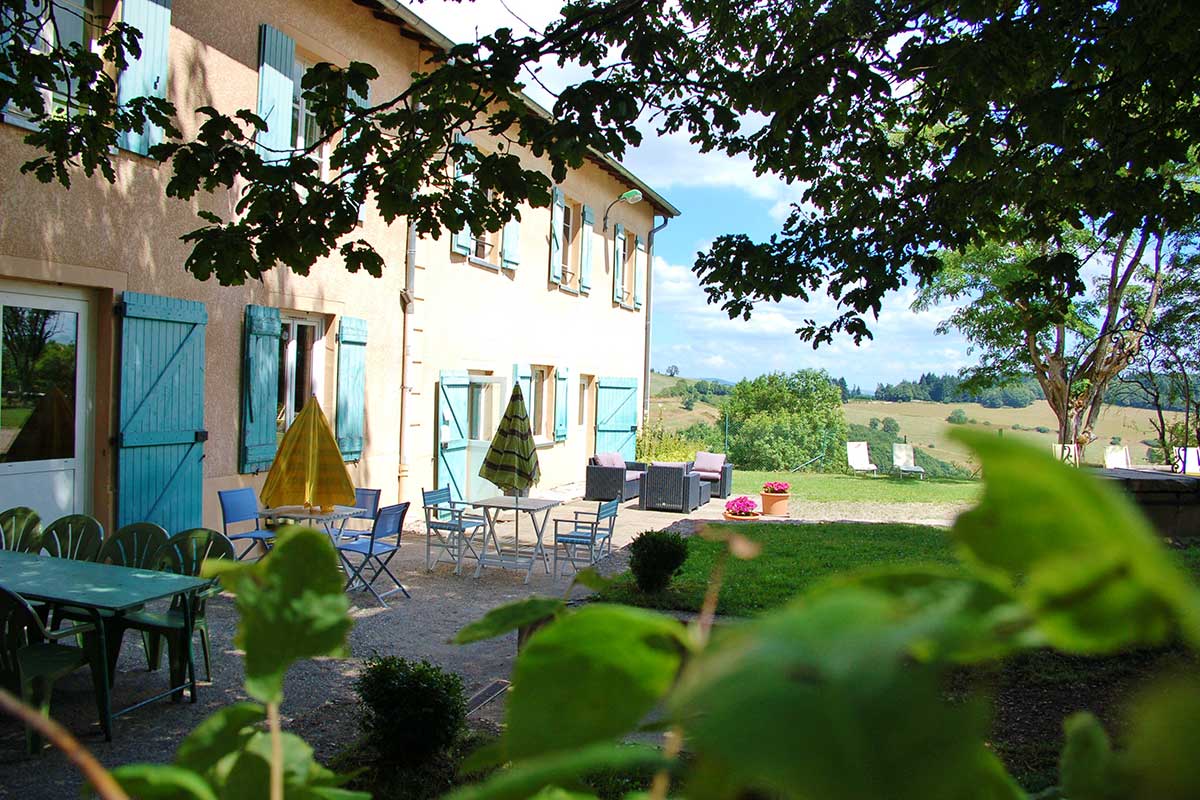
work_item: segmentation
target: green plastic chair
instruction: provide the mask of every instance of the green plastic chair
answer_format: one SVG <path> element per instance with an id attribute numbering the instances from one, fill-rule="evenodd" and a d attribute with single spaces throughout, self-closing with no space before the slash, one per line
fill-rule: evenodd
<path id="1" fill-rule="evenodd" d="M 37 553 L 41 550 L 42 529 L 39 515 L 33 510 L 27 507 L 16 507 L 0 512 L 0 549 L 18 552 Z"/>
<path id="2" fill-rule="evenodd" d="M 58 643 L 60 639 L 85 633 L 94 633 L 94 627 L 85 623 L 58 631 L 49 631 L 28 603 L 19 595 L 0 586 L 0 685 L 49 718 L 51 695 L 56 681 L 84 666 L 91 667 L 98 714 L 103 728 L 108 736 L 104 710 L 107 705 L 108 686 L 101 676 L 103 672 L 98 661 L 99 651 L 95 644 L 95 636 L 88 637 L 89 647 L 83 648 L 66 646 Z M 34 729 L 26 727 L 26 738 L 30 755 L 41 750 L 41 738 Z"/>
<path id="3" fill-rule="evenodd" d="M 156 524 L 148 522 L 137 522 L 122 527 L 102 543 L 95 561 L 102 563 L 134 568 L 152 568 L 151 560 L 170 537 L 163 528 Z"/>
<path id="4" fill-rule="evenodd" d="M 74 514 L 57 519 L 44 529 L 42 535 L 42 547 L 49 556 L 79 561 L 95 561 L 103 540 L 103 528 L 99 521 L 88 515 L 82 514 Z"/>
<path id="5" fill-rule="evenodd" d="M 126 629 L 135 629 L 143 632 L 149 670 L 157 670 L 161 663 L 162 640 L 167 640 L 171 686 L 183 684 L 187 660 L 185 648 L 191 648 L 191 637 L 184 630 L 184 619 L 182 611 L 183 596 L 175 596 L 168 610 L 161 612 L 142 611 L 126 615 L 123 622 Z M 207 559 L 235 559 L 235 551 L 232 542 L 221 533 L 203 527 L 182 532 L 170 538 L 151 559 L 154 568 L 183 575 L 198 576 L 203 562 Z M 211 648 L 206 616 L 206 603 L 209 598 L 219 593 L 219 587 L 214 586 L 197 593 L 193 610 L 194 631 L 199 632 L 204 663 L 206 680 L 211 682 Z"/>

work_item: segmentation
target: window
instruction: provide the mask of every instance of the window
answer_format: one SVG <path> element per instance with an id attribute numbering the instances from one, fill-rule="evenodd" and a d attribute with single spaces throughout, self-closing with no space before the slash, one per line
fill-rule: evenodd
<path id="1" fill-rule="evenodd" d="M 4 305 L 0 327 L 0 367 L 3 377 L 3 392 L 0 396 L 0 462 L 9 463 L 74 458 L 75 452 L 78 313 L 17 305 Z"/>
<path id="2" fill-rule="evenodd" d="M 282 321 L 282 329 L 279 346 L 278 392 L 276 422 L 277 435 L 281 438 L 311 395 L 321 397 L 324 373 L 324 321 L 317 319 L 284 317 Z"/>
<path id="3" fill-rule="evenodd" d="M 573 269 L 574 257 L 574 231 L 577 226 L 575 219 L 578 212 L 575 206 L 567 199 L 563 210 L 561 259 L 562 275 L 562 284 L 569 287 L 577 285 L 577 270 Z"/>
<path id="4" fill-rule="evenodd" d="M 579 382 L 577 421 L 578 426 L 585 426 L 587 423 L 587 403 L 589 384 L 591 376 L 581 375 Z"/>
<path id="5" fill-rule="evenodd" d="M 500 261 L 500 231 L 484 231 L 477 235 L 472 234 L 472 250 L 471 254 L 473 258 L 486 262 L 491 265 L 498 265 Z M 492 198 L 492 193 L 489 189 L 487 196 L 490 204 Z"/>
<path id="6" fill-rule="evenodd" d="M 293 147 L 298 151 L 304 151 L 311 147 L 325 135 L 319 124 L 316 115 L 303 96 L 302 80 L 304 75 L 313 65 L 298 57 L 293 64 L 292 132 L 293 138 Z M 330 152 L 330 142 L 325 142 L 309 156 L 318 164 L 321 177 L 326 177 L 328 170 L 328 163 Z"/>
<path id="7" fill-rule="evenodd" d="M 68 47 L 73 43 L 90 50 L 95 49 L 95 42 L 107 26 L 112 10 L 113 0 L 58 0 L 52 9 L 53 20 L 47 20 L 39 32 L 36 51 L 47 52 L 56 47 Z M 77 103 L 70 81 L 59 81 L 55 86 L 42 88 L 43 99 L 51 116 L 66 114 L 68 95 L 73 105 Z M 28 0 L 27 9 L 32 14 L 45 14 L 45 3 L 41 0 Z M 29 119 L 29 111 L 10 107 L 7 112 L 21 119 Z"/>
<path id="8" fill-rule="evenodd" d="M 547 387 L 552 385 L 551 378 L 552 368 L 545 366 L 532 366 L 531 393 L 529 413 L 532 433 L 535 437 L 546 436 L 546 423 L 550 416 L 546 412 L 546 395 Z"/>

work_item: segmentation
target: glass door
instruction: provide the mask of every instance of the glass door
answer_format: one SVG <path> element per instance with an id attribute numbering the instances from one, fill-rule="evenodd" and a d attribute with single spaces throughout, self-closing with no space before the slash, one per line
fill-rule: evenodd
<path id="1" fill-rule="evenodd" d="M 85 300 L 34 291 L 0 291 L 0 509 L 19 505 L 33 507 L 46 523 L 66 514 L 90 511 L 90 444 L 88 433 L 92 407 L 88 352 L 88 304 Z"/>
<path id="2" fill-rule="evenodd" d="M 502 494 L 498 488 L 478 474 L 505 409 L 507 398 L 505 393 L 506 379 L 492 375 L 470 374 L 467 401 L 467 424 L 468 434 L 466 464 L 466 474 L 467 500 L 478 500 Z"/>

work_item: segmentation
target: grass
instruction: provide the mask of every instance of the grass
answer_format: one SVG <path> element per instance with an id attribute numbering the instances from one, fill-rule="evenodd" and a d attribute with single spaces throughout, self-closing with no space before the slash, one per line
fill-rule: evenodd
<path id="1" fill-rule="evenodd" d="M 961 444 L 949 439 L 949 432 L 956 427 L 987 431 L 1004 431 L 1003 436 L 1013 436 L 1048 450 L 1057 438 L 1057 423 L 1047 404 L 1040 400 L 1023 409 L 1002 408 L 993 409 L 972 403 L 947 404 L 928 402 L 899 403 L 882 401 L 851 401 L 843 406 L 847 422 L 868 425 L 871 418 L 893 417 L 900 425 L 902 434 L 914 445 L 943 460 L 975 466 L 971 453 Z M 1103 460 L 1103 449 L 1115 435 L 1121 437 L 1121 443 L 1129 447 L 1131 457 L 1135 464 L 1146 464 L 1146 447 L 1141 440 L 1156 437 L 1149 421 L 1152 412 L 1140 409 L 1105 405 L 1095 430 L 1098 440 L 1086 450 L 1085 460 L 1098 463 Z M 974 424 L 952 425 L 945 420 L 957 408 L 962 408 L 968 418 L 977 420 Z M 1050 428 L 1050 433 L 1039 433 L 1032 429 L 1038 426 Z M 1013 424 L 1022 426 L 1022 430 L 1013 430 Z"/>
<path id="2" fill-rule="evenodd" d="M 24 406 L 15 406 L 9 405 L 0 410 L 0 428 L 8 428 L 21 429 L 32 412 L 32 407 Z"/>
<path id="3" fill-rule="evenodd" d="M 903 524 L 826 523 L 800 526 L 765 523 L 738 523 L 729 527 L 763 545 L 762 553 L 754 560 L 730 562 L 719 594 L 718 613 L 745 617 L 781 606 L 817 582 L 832 575 L 863 567 L 885 563 L 926 562 L 954 563 L 947 535 L 941 528 Z M 725 545 L 697 537 L 687 538 L 688 558 L 669 588 L 658 595 L 646 596 L 638 591 L 629 572 L 622 575 L 601 593 L 602 600 L 655 608 L 698 611 L 716 559 Z"/>
<path id="4" fill-rule="evenodd" d="M 785 473 L 734 470 L 733 494 L 746 494 L 757 500 L 762 484 L 768 481 L 784 481 L 791 484 L 792 501 L 823 503 L 935 503 L 975 503 L 983 491 L 982 481 L 958 479 L 930 479 L 922 480 L 887 476 L 873 477 L 861 475 L 810 473 Z"/>

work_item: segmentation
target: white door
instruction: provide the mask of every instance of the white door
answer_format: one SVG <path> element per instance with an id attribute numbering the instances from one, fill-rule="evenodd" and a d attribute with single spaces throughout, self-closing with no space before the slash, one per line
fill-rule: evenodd
<path id="1" fill-rule="evenodd" d="M 90 511 L 91 427 L 93 408 L 91 373 L 89 304 L 84 293 L 5 283 L 0 285 L 0 510 L 20 505 L 34 508 L 46 524 L 63 515 Z"/>

